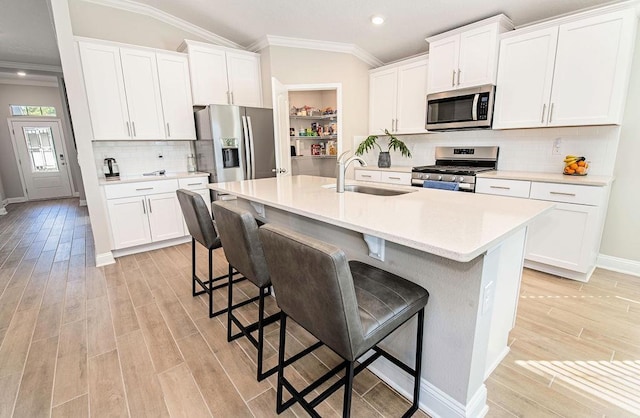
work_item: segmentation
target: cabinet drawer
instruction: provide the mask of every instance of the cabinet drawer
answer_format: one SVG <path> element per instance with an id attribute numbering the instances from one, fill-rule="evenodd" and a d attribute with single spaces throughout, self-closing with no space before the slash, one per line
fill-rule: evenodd
<path id="1" fill-rule="evenodd" d="M 595 186 L 588 186 L 564 184 L 532 182 L 530 198 L 535 199 L 559 202 L 572 203 L 597 206 L 602 203 L 604 188 Z"/>
<path id="2" fill-rule="evenodd" d="M 380 171 L 372 170 L 355 170 L 355 178 L 356 180 L 365 181 L 369 181 L 380 182 L 381 180 L 381 173 Z"/>
<path id="3" fill-rule="evenodd" d="M 528 181 L 514 180 L 496 179 L 476 178 L 476 193 L 480 193 L 498 195 L 514 197 L 527 198 L 529 197 L 531 182 Z"/>
<path id="4" fill-rule="evenodd" d="M 195 177 L 191 178 L 184 178 L 178 179 L 178 185 L 180 189 L 195 190 L 201 189 L 205 189 L 209 182 L 207 177 Z"/>
<path id="5" fill-rule="evenodd" d="M 134 196 L 140 196 L 152 194 L 175 192 L 178 187 L 178 181 L 174 179 L 168 179 L 164 180 L 150 181 L 132 183 L 105 185 L 105 195 L 107 199 L 111 199 Z"/>
<path id="6" fill-rule="evenodd" d="M 398 184 L 405 185 L 411 185 L 411 173 L 399 172 L 381 172 L 380 177 L 380 181 L 384 183 Z"/>

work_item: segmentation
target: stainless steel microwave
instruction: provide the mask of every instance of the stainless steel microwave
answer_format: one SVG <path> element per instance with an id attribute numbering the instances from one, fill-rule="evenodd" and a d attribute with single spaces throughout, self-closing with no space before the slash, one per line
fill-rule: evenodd
<path id="1" fill-rule="evenodd" d="M 485 129 L 491 127 L 493 112 L 495 86 L 490 85 L 476 87 L 427 95 L 426 129 L 433 131 L 471 129 Z"/>

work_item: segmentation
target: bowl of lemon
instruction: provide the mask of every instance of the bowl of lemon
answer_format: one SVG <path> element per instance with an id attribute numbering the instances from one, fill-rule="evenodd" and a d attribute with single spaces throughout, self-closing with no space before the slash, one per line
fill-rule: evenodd
<path id="1" fill-rule="evenodd" d="M 589 164 L 584 156 L 567 155 L 564 160 L 565 168 L 564 166 L 563 174 L 567 175 L 582 176 L 587 175 L 589 166 Z"/>

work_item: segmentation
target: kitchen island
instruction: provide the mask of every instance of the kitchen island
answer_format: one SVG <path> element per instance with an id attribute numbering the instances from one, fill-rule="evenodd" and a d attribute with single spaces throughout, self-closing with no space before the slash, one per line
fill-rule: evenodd
<path id="1" fill-rule="evenodd" d="M 508 352 L 507 339 L 515 318 L 527 225 L 554 206 L 551 202 L 523 201 L 494 196 L 407 187 L 374 187 L 407 193 L 389 196 L 353 192 L 335 193 L 335 179 L 309 176 L 295 176 L 211 184 L 210 189 L 237 196 L 237 204 L 252 211 L 257 218 L 282 225 L 341 247 L 350 258 L 371 264 L 406 278 L 426 288 L 431 294 L 426 310 L 421 395 L 421 408 L 433 416 L 454 417 L 482 417 L 487 412 L 485 379 Z M 415 319 L 394 332 L 383 344 L 386 349 L 411 365 L 415 346 Z M 371 370 L 404 395 L 411 394 L 413 379 L 381 358 L 370 366 Z M 349 183 L 374 186 L 363 182 Z"/>

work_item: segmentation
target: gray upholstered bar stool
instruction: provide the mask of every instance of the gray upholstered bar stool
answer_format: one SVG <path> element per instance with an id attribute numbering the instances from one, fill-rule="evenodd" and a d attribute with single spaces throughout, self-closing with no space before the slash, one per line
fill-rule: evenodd
<path id="1" fill-rule="evenodd" d="M 220 239 L 214 226 L 214 222 L 201 195 L 185 189 L 178 189 L 177 195 L 189 232 L 192 237 L 192 296 L 197 296 L 207 292 L 209 300 L 209 317 L 211 318 L 228 311 L 228 306 L 215 312 L 214 308 L 213 297 L 214 290 L 227 286 L 229 282 L 225 280 L 222 284 L 215 285 L 214 283 L 228 278 L 232 280 L 234 273 L 230 269 L 229 274 L 213 278 L 213 251 L 218 248 L 222 247 Z M 204 282 L 196 273 L 196 241 L 208 250 L 208 279 Z M 196 283 L 203 289 L 196 292 Z M 243 277 L 233 281 L 235 282 L 246 280 Z M 243 302 L 243 304 L 247 304 L 256 300 L 256 299 Z"/>
<path id="2" fill-rule="evenodd" d="M 353 378 L 381 355 L 414 377 L 413 403 L 404 416 L 410 416 L 417 410 L 419 401 L 424 313 L 429 294 L 424 288 L 396 275 L 358 261 L 348 261 L 345 254 L 341 249 L 318 240 L 280 227 L 268 224 L 260 228 L 260 234 L 277 301 L 281 311 L 277 396 L 277 412 L 280 413 L 298 401 L 308 413 L 315 417 L 320 416 L 312 409 L 341 387 L 345 386 L 343 409 L 343 417 L 350 417 L 350 410 Z M 286 321 L 289 316 L 323 343 L 343 358 L 343 362 L 301 391 L 296 390 L 284 376 L 284 368 L 290 362 L 285 360 Z M 417 340 L 415 358 L 415 365 L 413 369 L 376 345 L 417 313 Z M 307 401 L 303 398 L 343 369 L 346 375 L 329 387 L 312 400 Z M 370 349 L 375 353 L 354 368 L 354 362 Z M 283 387 L 291 393 L 292 398 L 283 403 Z"/>

